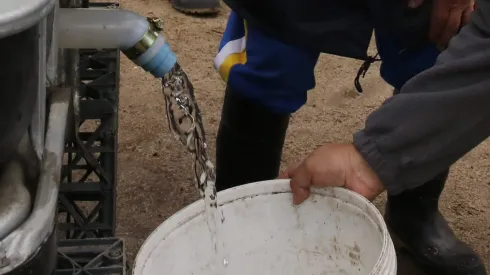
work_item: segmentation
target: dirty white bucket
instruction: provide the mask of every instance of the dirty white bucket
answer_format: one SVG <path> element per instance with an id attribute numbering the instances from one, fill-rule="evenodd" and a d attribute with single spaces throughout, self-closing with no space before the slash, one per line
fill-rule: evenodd
<path id="1" fill-rule="evenodd" d="M 133 271 L 133 275 L 325 275 L 396 275 L 396 257 L 394 247 L 382 217 L 374 205 L 362 197 L 352 192 L 341 188 L 313 189 L 311 198 L 299 206 L 292 205 L 292 198 L 288 179 L 254 183 L 220 192 L 217 197 L 225 218 L 222 235 L 225 242 L 228 264 L 225 274 L 218 274 L 212 270 L 218 261 L 214 254 L 204 213 L 204 202 L 200 200 L 183 209 L 161 224 L 148 238 L 137 255 Z"/>

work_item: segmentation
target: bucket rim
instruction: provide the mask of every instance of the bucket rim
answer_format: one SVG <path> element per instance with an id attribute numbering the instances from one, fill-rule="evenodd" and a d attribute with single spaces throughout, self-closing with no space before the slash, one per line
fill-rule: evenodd
<path id="1" fill-rule="evenodd" d="M 318 195 L 334 198 L 353 205 L 363 211 L 372 221 L 377 227 L 381 235 L 382 243 L 382 247 L 378 258 L 369 275 L 379 275 L 380 270 L 392 265 L 394 261 L 396 267 L 396 260 L 392 260 L 388 263 L 386 259 L 391 258 L 394 253 L 394 249 L 393 244 L 383 217 L 375 205 L 364 197 L 350 190 L 340 187 L 330 187 L 326 188 L 312 188 L 310 193 Z M 205 212 L 204 204 L 204 200 L 201 198 L 178 211 L 160 224 L 144 241 L 137 254 L 133 265 L 132 274 L 137 275 L 143 274 L 146 264 L 157 247 L 167 236 L 186 223 Z M 218 193 L 218 206 L 222 206 L 241 199 L 264 195 L 291 193 L 290 184 L 290 179 L 276 179 L 251 183 L 225 190 Z"/>

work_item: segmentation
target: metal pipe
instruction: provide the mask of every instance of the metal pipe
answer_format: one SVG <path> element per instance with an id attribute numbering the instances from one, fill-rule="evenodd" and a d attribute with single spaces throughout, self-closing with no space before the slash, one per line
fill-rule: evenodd
<path id="1" fill-rule="evenodd" d="M 163 29 L 163 23 L 160 19 L 154 18 L 146 18 L 130 11 L 119 9 L 65 9 L 60 9 L 58 25 L 58 39 L 60 48 L 68 48 L 72 49 L 77 48 L 116 48 L 120 50 L 138 65 L 151 73 L 156 77 L 162 77 L 169 72 L 176 63 L 176 57 L 163 37 L 159 32 Z"/>
<path id="2" fill-rule="evenodd" d="M 48 28 L 52 31 L 48 34 L 51 36 L 50 40 L 51 40 L 48 57 L 47 64 L 46 73 L 47 83 L 48 87 L 56 87 L 59 85 L 58 70 L 58 62 L 59 52 L 57 35 L 57 31 L 55 31 L 58 21 L 59 6 L 59 2 L 57 1 L 51 15 L 48 18 Z"/>
<path id="3" fill-rule="evenodd" d="M 78 61 L 78 57 L 74 59 L 74 57 L 78 52 L 78 48 L 70 49 L 64 49 L 67 47 L 60 47 L 59 38 L 59 31 L 61 27 L 64 23 L 59 20 L 61 20 L 60 16 L 61 10 L 71 10 L 82 7 L 83 4 L 81 0 L 60 0 L 58 5 L 55 7 L 56 11 L 55 20 L 53 28 L 53 35 L 56 39 L 56 45 L 57 49 L 59 48 L 57 59 L 58 59 L 56 69 L 57 67 L 57 83 L 53 87 L 61 86 L 62 87 L 79 87 L 78 78 L 73 80 L 73 77 L 76 77 L 76 72 L 72 69 L 79 66 Z"/>
<path id="4" fill-rule="evenodd" d="M 47 38 L 49 34 L 48 29 L 47 18 L 44 18 L 38 25 L 39 49 L 38 84 L 38 88 L 36 104 L 31 123 L 30 128 L 32 142 L 37 154 L 38 159 L 41 160 L 44 147 L 44 143 L 46 107 L 46 90 L 47 66 L 48 40 Z"/>

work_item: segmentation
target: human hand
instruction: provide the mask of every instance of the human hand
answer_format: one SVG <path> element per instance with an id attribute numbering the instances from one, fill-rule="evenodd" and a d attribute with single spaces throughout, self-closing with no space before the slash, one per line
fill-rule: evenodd
<path id="1" fill-rule="evenodd" d="M 301 163 L 290 167 L 285 171 L 281 173 L 280 178 L 291 179 L 290 183 L 293 196 L 293 204 L 300 204 L 306 200 L 309 196 L 311 187 L 330 187 L 334 186 L 347 188 L 371 200 L 385 190 L 382 183 L 357 150 L 352 144 L 328 144 L 320 147 L 315 150 Z"/>
<path id="2" fill-rule="evenodd" d="M 451 38 L 459 32 L 460 28 L 469 22 L 471 13 L 474 9 L 474 0 L 433 0 L 432 14 L 429 33 L 429 37 L 441 50 L 446 48 Z M 418 8 L 425 0 L 409 0 L 409 8 Z"/>

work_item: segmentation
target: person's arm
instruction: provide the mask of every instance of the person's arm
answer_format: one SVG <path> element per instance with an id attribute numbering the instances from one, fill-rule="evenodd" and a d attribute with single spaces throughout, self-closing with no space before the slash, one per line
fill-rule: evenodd
<path id="1" fill-rule="evenodd" d="M 487 138 L 490 134 L 490 0 L 477 2 L 477 9 L 472 15 L 471 22 L 461 30 L 460 34 L 452 39 L 447 50 L 440 55 L 435 66 L 413 78 L 402 88 L 401 93 L 390 98 L 377 110 L 368 117 L 365 128 L 354 135 L 354 144 L 392 195 L 418 186 L 429 180 L 448 167 Z"/>

